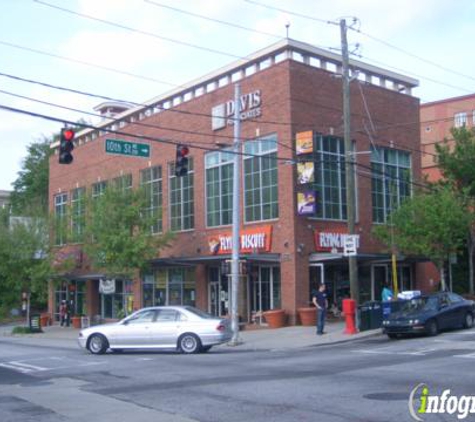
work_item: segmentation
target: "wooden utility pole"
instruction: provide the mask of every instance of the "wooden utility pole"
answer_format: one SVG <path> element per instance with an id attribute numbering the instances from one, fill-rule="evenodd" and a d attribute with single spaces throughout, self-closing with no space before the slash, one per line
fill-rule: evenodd
<path id="1" fill-rule="evenodd" d="M 340 25 L 341 35 L 342 57 L 343 102 L 343 113 L 344 135 L 346 183 L 347 220 L 348 226 L 348 233 L 351 237 L 355 235 L 356 206 L 355 193 L 355 182 L 354 178 L 355 174 L 354 161 L 355 156 L 353 152 L 351 136 L 350 89 L 349 56 L 347 37 L 347 28 L 345 19 L 340 19 Z M 349 277 L 351 298 L 359 304 L 359 290 L 356 255 L 348 256 L 349 262 Z"/>

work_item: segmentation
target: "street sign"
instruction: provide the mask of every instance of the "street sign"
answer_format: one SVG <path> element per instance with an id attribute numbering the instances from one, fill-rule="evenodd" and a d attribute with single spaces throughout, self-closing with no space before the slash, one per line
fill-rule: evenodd
<path id="1" fill-rule="evenodd" d="M 138 157 L 150 158 L 150 145 L 113 139 L 106 139 L 105 144 L 105 152 L 111 154 L 117 154 Z"/>
<path id="2" fill-rule="evenodd" d="M 344 240 L 344 248 L 343 255 L 347 257 L 350 256 L 355 256 L 357 253 L 357 236 L 355 235 L 347 235 Z"/>

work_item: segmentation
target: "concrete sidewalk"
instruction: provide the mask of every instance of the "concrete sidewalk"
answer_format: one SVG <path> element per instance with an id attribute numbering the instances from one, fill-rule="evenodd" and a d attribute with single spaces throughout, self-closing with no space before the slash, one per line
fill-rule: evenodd
<path id="1" fill-rule="evenodd" d="M 344 333 L 345 324 L 342 320 L 335 322 L 327 322 L 325 328 L 326 333 L 317 337 L 315 327 L 297 326 L 290 326 L 277 329 L 259 328 L 244 330 L 239 333 L 241 343 L 236 346 L 223 345 L 219 347 L 234 348 L 238 351 L 245 350 L 279 350 L 294 349 L 324 345 L 336 344 L 360 339 L 381 334 L 380 329 L 361 332 L 356 334 L 350 335 Z M 61 327 L 58 325 L 48 326 L 43 328 L 43 333 L 20 335 L 11 335 L 12 326 L 0 326 L 0 339 L 5 338 L 15 339 L 16 342 L 28 344 L 37 344 L 60 347 L 78 347 L 76 340 L 78 336 L 79 330 L 71 327 Z"/>

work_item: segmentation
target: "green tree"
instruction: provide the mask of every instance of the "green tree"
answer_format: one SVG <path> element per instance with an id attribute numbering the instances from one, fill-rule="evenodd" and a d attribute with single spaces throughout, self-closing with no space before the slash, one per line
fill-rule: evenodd
<path id="1" fill-rule="evenodd" d="M 143 190 L 119 189 L 108 187 L 101 197 L 90 200 L 86 218 L 85 239 L 84 250 L 93 267 L 104 272 L 109 275 L 131 278 L 139 270 L 143 270 L 148 266 L 151 259 L 157 257 L 160 249 L 166 246 L 173 236 L 169 233 L 158 235 L 152 234 L 151 227 L 158 216 L 147 216 L 144 212 L 149 200 Z"/>
<path id="2" fill-rule="evenodd" d="M 51 140 L 45 137 L 40 141 L 29 145 L 28 150 L 28 154 L 22 164 L 22 169 L 18 172 L 18 177 L 13 184 L 14 189 L 11 195 L 12 213 L 15 215 L 27 215 L 34 210 L 33 214 L 37 214 L 37 209 L 41 210 L 44 215 L 47 215 L 48 209 L 49 168 L 49 158 L 52 153 L 50 146 Z"/>
<path id="3" fill-rule="evenodd" d="M 427 256 L 437 267 L 441 276 L 441 287 L 445 290 L 445 265 L 451 254 L 460 249 L 464 244 L 470 225 L 471 217 L 463 201 L 448 187 L 440 187 L 429 192 L 419 192 L 413 197 L 407 200 L 396 210 L 392 213 L 389 219 L 391 223 L 374 228 L 375 235 L 387 245 L 396 245 L 400 252 L 407 254 Z"/>
<path id="4" fill-rule="evenodd" d="M 445 139 L 443 144 L 436 144 L 436 149 L 437 155 L 436 160 L 444 178 L 444 182 L 450 184 L 456 191 L 465 193 L 469 204 L 468 209 L 472 214 L 473 222 L 475 219 L 475 133 L 473 128 L 469 129 L 465 127 L 451 129 L 452 141 Z M 468 240 L 467 245 L 468 249 L 469 277 L 469 290 L 470 294 L 475 294 L 475 271 L 473 261 L 475 250 L 475 225 L 472 223 L 467 234 Z"/>
<path id="5" fill-rule="evenodd" d="M 51 273 L 49 257 L 48 223 L 42 216 L 30 217 L 11 217 L 4 212 L 0 221 L 0 309 L 5 311 L 12 307 L 19 307 L 22 292 L 29 292 L 31 296 L 31 302 L 37 306 L 43 306 L 46 302 L 47 283 Z"/>

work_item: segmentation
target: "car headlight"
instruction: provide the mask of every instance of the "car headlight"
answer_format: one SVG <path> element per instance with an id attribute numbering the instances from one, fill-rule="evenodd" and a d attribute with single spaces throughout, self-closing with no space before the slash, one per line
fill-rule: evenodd
<path id="1" fill-rule="evenodd" d="M 408 321 L 409 325 L 415 325 L 419 324 L 420 321 L 417 319 L 412 319 Z"/>

